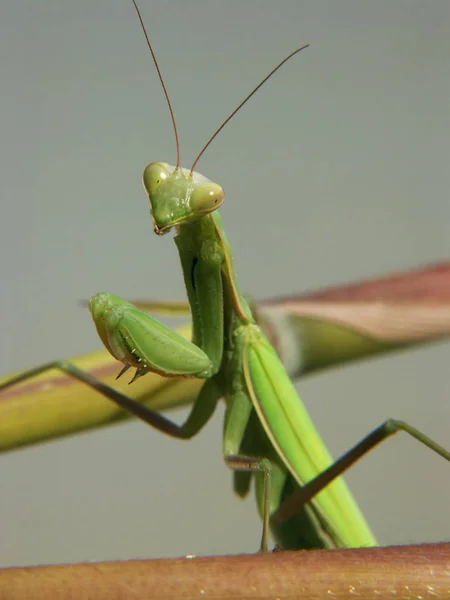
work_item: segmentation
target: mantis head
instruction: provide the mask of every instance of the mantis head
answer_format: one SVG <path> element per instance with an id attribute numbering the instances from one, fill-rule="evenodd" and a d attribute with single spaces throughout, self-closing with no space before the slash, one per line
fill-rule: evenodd
<path id="1" fill-rule="evenodd" d="M 175 167 L 163 162 L 152 162 L 145 169 L 143 175 L 143 185 L 149 197 L 155 232 L 159 235 L 167 233 L 172 227 L 194 221 L 217 209 L 224 202 L 224 192 L 221 187 L 200 174 L 183 168 Z"/>
<path id="2" fill-rule="evenodd" d="M 175 167 L 163 162 L 152 162 L 145 169 L 143 175 L 143 183 L 151 204 L 151 214 L 153 219 L 155 232 L 159 235 L 163 235 L 173 227 L 192 222 L 217 209 L 224 202 L 224 192 L 222 188 L 193 170 L 212 142 L 230 120 L 274 73 L 293 56 L 309 45 L 302 46 L 293 51 L 272 70 L 243 100 L 222 123 L 210 137 L 195 159 L 190 170 L 180 168 L 180 148 L 178 132 L 172 106 L 166 86 L 157 60 L 136 1 L 132 0 L 134 5 L 165 96 L 173 127 L 175 138 L 177 162 Z"/>

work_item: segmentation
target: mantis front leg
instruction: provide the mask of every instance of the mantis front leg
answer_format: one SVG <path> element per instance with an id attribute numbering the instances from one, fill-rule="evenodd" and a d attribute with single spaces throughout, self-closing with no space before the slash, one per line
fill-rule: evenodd
<path id="1" fill-rule="evenodd" d="M 91 298 L 89 305 L 98 333 L 105 346 L 114 357 L 125 365 L 119 376 L 132 367 L 137 369 L 132 381 L 150 371 L 166 376 L 193 377 L 208 379 L 199 394 L 185 423 L 181 426 L 127 397 L 85 373 L 76 373 L 72 367 L 72 374 L 90 385 L 123 408 L 153 427 L 173 437 L 187 439 L 193 437 L 206 423 L 212 415 L 220 395 L 212 378 L 218 367 L 202 349 L 121 298 L 110 294 L 101 293 Z"/>

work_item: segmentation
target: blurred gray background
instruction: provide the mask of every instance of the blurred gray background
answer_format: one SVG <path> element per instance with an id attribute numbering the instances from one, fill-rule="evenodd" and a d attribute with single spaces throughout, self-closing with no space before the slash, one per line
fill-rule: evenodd
<path id="1" fill-rule="evenodd" d="M 221 214 L 234 251 L 241 286 L 256 298 L 293 293 L 424 264 L 449 256 L 450 8 L 448 1 L 242 1 L 141 2 L 141 9 L 167 81 L 180 130 L 183 165 L 189 166 L 208 136 L 240 100 L 288 52 L 307 41 L 312 44 L 277 75 L 226 128 L 199 163 L 198 170 L 223 185 L 228 196 Z M 128 298 L 182 299 L 185 291 L 172 237 L 154 236 L 140 175 L 150 160 L 175 161 L 173 136 L 163 96 L 130 0 L 23 0 L 2 4 L 0 11 L 1 250 L 1 371 L 5 373 L 100 347 L 89 313 L 77 303 L 98 291 L 110 291 Z M 231 492 L 231 475 L 221 458 L 222 408 L 196 439 L 188 443 L 173 440 L 137 422 L 19 451 L 0 458 L 0 565 L 255 551 L 259 543 L 260 525 L 252 498 L 242 503 Z M 449 343 L 351 366 L 309 379 L 297 386 L 333 454 L 338 455 L 387 417 L 403 418 L 449 447 Z M 354 467 L 347 478 L 382 545 L 450 539 L 450 470 L 443 460 L 400 434 Z"/>

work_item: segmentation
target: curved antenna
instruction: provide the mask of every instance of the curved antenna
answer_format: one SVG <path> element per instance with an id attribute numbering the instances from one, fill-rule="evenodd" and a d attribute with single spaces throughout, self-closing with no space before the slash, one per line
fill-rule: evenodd
<path id="1" fill-rule="evenodd" d="M 137 4 L 136 0 L 132 0 L 134 6 L 138 16 L 148 47 L 152 56 L 153 61 L 157 71 L 160 82 L 162 86 L 169 110 L 174 132 L 176 145 L 176 154 L 177 158 L 176 165 L 176 169 L 178 169 L 180 165 L 180 150 L 178 132 L 172 106 L 165 83 L 164 82 L 156 57 L 147 32 L 143 20 L 142 16 Z"/>
<path id="2" fill-rule="evenodd" d="M 245 98 L 222 123 L 205 144 L 195 159 L 190 171 L 192 173 L 199 160 L 211 143 L 225 126 L 234 116 L 247 102 L 261 87 L 267 80 L 291 58 L 302 50 L 310 46 L 310 43 L 298 48 L 292 52 L 277 65 Z"/>

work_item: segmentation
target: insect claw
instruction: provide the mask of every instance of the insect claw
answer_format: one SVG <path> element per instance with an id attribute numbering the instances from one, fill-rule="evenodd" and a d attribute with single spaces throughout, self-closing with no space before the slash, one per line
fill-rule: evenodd
<path id="1" fill-rule="evenodd" d="M 130 367 L 131 366 L 127 365 L 125 366 L 124 366 L 117 376 L 116 379 L 117 381 Z"/>
<path id="2" fill-rule="evenodd" d="M 142 367 L 137 369 L 135 374 L 129 383 L 129 385 L 133 383 L 135 381 L 140 377 L 148 372 L 146 368 Z"/>

